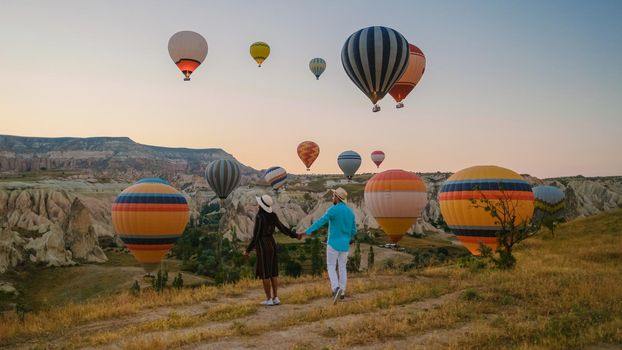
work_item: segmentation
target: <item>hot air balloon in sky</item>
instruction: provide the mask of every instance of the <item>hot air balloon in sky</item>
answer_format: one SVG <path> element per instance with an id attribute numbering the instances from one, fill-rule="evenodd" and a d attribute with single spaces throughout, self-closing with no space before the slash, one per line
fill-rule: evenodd
<path id="1" fill-rule="evenodd" d="M 283 186 L 287 183 L 287 173 L 285 169 L 279 166 L 274 166 L 266 170 L 264 174 L 264 178 L 268 184 L 270 184 L 275 191 L 277 191 Z"/>
<path id="2" fill-rule="evenodd" d="M 270 47 L 267 43 L 263 42 L 256 42 L 250 45 L 250 54 L 253 59 L 257 62 L 259 67 L 261 67 L 262 63 L 266 60 L 270 53 Z"/>
<path id="3" fill-rule="evenodd" d="M 481 255 L 479 248 L 480 243 L 489 246 L 494 252 L 497 247 L 497 239 L 496 234 L 501 228 L 500 224 L 483 207 L 476 207 L 472 200 L 486 199 L 490 201 L 492 205 L 501 201 L 510 201 L 515 207 L 515 225 L 522 225 L 531 219 L 534 209 L 534 196 L 530 186 L 520 175 L 513 171 L 505 168 L 490 165 L 488 166 L 475 166 L 461 170 L 449 177 L 440 189 L 439 196 L 440 209 L 446 223 L 462 244 L 474 255 Z"/>
<path id="4" fill-rule="evenodd" d="M 303 141 L 298 145 L 297 149 L 297 153 L 299 157 L 302 161 L 306 167 L 307 171 L 309 171 L 311 166 L 318 156 L 319 156 L 320 150 L 319 146 L 315 142 L 311 141 Z"/>
<path id="5" fill-rule="evenodd" d="M 191 75 L 205 59 L 208 52 L 208 45 L 206 40 L 198 33 L 190 31 L 181 31 L 176 33 L 169 39 L 168 48 L 170 56 L 173 61 L 185 76 L 184 80 L 189 81 Z"/>
<path id="6" fill-rule="evenodd" d="M 401 108 L 404 106 L 402 101 L 414 88 L 420 80 L 425 70 L 426 59 L 422 51 L 416 45 L 409 44 L 409 62 L 405 72 L 395 84 L 389 92 L 397 103 L 396 108 Z"/>
<path id="7" fill-rule="evenodd" d="M 532 189 L 534 194 L 535 201 L 534 222 L 540 222 L 546 215 L 555 218 L 560 217 L 565 207 L 565 193 L 557 187 L 553 186 L 537 186 Z"/>
<path id="8" fill-rule="evenodd" d="M 217 195 L 221 200 L 221 204 L 226 199 L 231 192 L 238 186 L 241 178 L 241 173 L 238 165 L 235 161 L 228 159 L 221 159 L 210 162 L 206 169 L 206 178 L 210 187 Z"/>
<path id="9" fill-rule="evenodd" d="M 384 160 L 385 158 L 385 153 L 382 151 L 378 150 L 371 152 L 371 157 L 372 161 L 376 164 L 378 168 Z"/>
<path id="10" fill-rule="evenodd" d="M 341 56 L 343 66 L 347 74 L 354 83 L 371 101 L 374 105 L 373 112 L 381 110 L 377 104 L 389 91 L 406 70 L 409 60 L 408 42 L 400 33 L 390 28 L 379 26 L 374 26 L 359 30 L 351 35 L 343 45 Z"/>
<path id="11" fill-rule="evenodd" d="M 415 173 L 402 170 L 388 170 L 377 174 L 370 178 L 367 183 L 364 190 L 364 200 L 367 208 L 390 239 L 395 243 L 399 242 L 411 227 L 416 223 L 416 219 L 420 216 L 427 203 L 427 191 L 424 182 Z"/>
<path id="12" fill-rule="evenodd" d="M 326 67 L 326 62 L 324 59 L 320 58 L 314 58 L 310 61 L 309 66 L 311 72 L 315 75 L 317 80 L 319 80 L 320 75 L 325 71 Z"/>
<path id="13" fill-rule="evenodd" d="M 354 151 L 349 150 L 343 152 L 338 156 L 337 161 L 338 165 L 348 180 L 351 180 L 354 175 L 359 168 L 362 160 L 360 155 Z"/>
<path id="14" fill-rule="evenodd" d="M 138 262 L 142 263 L 147 271 L 153 270 L 171 248 L 183 232 L 189 219 L 189 208 L 186 198 L 166 181 L 159 179 L 150 178 L 140 180 L 123 191 L 115 200 L 112 206 L 112 221 L 115 232 L 134 256 Z"/>

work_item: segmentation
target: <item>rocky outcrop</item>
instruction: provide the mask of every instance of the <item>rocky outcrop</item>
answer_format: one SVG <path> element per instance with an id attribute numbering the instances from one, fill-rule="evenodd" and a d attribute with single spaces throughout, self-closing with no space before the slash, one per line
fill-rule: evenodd
<path id="1" fill-rule="evenodd" d="M 23 261 L 22 246 L 27 242 L 17 232 L 3 227 L 0 231 L 0 273 L 4 273 L 9 269 L 13 268 Z"/>
<path id="2" fill-rule="evenodd" d="M 74 259 L 82 260 L 88 262 L 102 263 L 108 260 L 102 249 L 99 247 L 97 235 L 92 224 L 91 215 L 89 211 L 79 198 L 75 198 L 71 206 L 69 214 L 63 226 L 65 246 L 65 248 L 71 251 Z"/>
<path id="3" fill-rule="evenodd" d="M 61 227 L 55 223 L 51 225 L 41 227 L 40 231 L 45 231 L 40 237 L 30 240 L 23 248 L 29 255 L 29 260 L 34 263 L 43 264 L 47 266 L 69 266 L 77 264 L 72 259 L 72 252 L 65 249 L 64 233 Z"/>

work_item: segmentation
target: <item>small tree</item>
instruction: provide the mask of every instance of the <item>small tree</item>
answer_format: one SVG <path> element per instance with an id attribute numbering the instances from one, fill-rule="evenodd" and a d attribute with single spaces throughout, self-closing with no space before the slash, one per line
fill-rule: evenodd
<path id="1" fill-rule="evenodd" d="M 348 258 L 347 265 L 347 271 L 350 272 L 357 272 L 360 270 L 361 254 L 360 247 L 360 243 L 357 242 L 356 247 L 354 253 L 352 257 Z"/>
<path id="2" fill-rule="evenodd" d="M 178 273 L 178 274 L 174 279 L 172 283 L 172 286 L 177 289 L 179 289 L 183 288 L 184 281 L 181 273 Z"/>
<path id="3" fill-rule="evenodd" d="M 493 199 L 488 198 L 484 192 L 480 190 L 480 199 L 471 199 L 472 205 L 476 208 L 481 208 L 487 212 L 494 220 L 494 224 L 500 226 L 495 234 L 497 239 L 497 248 L 494 253 L 490 247 L 480 243 L 480 251 L 483 257 L 487 257 L 498 267 L 504 269 L 514 268 L 516 260 L 512 253 L 514 245 L 531 236 L 535 231 L 526 219 L 519 217 L 520 211 L 521 201 L 517 199 L 512 198 L 511 194 L 505 191 L 500 182 L 499 187 L 500 195 Z M 496 252 L 499 257 L 494 257 Z"/>
<path id="4" fill-rule="evenodd" d="M 163 271 L 160 269 L 155 277 L 152 281 L 152 286 L 154 290 L 158 292 L 162 292 L 166 287 L 168 279 L 168 274 L 167 270 Z"/>
<path id="5" fill-rule="evenodd" d="M 373 269 L 374 263 L 374 254 L 373 247 L 371 244 L 370 246 L 367 258 L 368 266 L 367 264 L 368 270 L 368 271 Z"/>
<path id="6" fill-rule="evenodd" d="M 130 289 L 130 293 L 135 296 L 141 295 L 140 294 L 140 286 L 137 280 L 135 280 Z"/>

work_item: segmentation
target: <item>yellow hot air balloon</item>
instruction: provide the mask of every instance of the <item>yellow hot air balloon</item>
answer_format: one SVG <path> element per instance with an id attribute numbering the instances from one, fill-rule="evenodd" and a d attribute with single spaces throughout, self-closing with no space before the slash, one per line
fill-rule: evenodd
<path id="1" fill-rule="evenodd" d="M 397 243 L 415 223 L 417 218 L 421 216 L 421 214 L 427 203 L 427 191 L 424 182 L 415 173 L 402 170 L 388 170 L 377 174 L 370 178 L 365 186 L 364 195 L 365 205 L 385 232 L 394 243 Z"/>
<path id="2" fill-rule="evenodd" d="M 165 181 L 160 179 L 143 179 L 124 190 L 115 200 L 112 206 L 112 222 L 116 233 L 134 256 L 138 262 L 142 263 L 146 270 L 153 270 L 182 234 L 189 219 L 189 208 L 186 198 L 179 192 Z"/>
<path id="3" fill-rule="evenodd" d="M 493 206 L 501 200 L 510 200 L 515 210 L 515 226 L 528 222 L 531 218 L 534 210 L 534 196 L 530 185 L 518 174 L 511 170 L 496 166 L 474 166 L 459 171 L 448 178 L 441 188 L 439 194 L 440 209 L 446 223 L 462 244 L 474 255 L 481 255 L 480 249 L 480 243 L 490 247 L 494 252 L 497 247 L 496 233 L 501 229 L 500 224 L 483 207 L 476 207 L 472 200 L 477 201 L 483 199 L 489 200 Z"/>
<path id="4" fill-rule="evenodd" d="M 270 47 L 267 43 L 263 42 L 254 42 L 250 47 L 250 54 L 253 59 L 257 62 L 259 67 L 261 67 L 261 65 L 269 55 L 270 53 Z"/>

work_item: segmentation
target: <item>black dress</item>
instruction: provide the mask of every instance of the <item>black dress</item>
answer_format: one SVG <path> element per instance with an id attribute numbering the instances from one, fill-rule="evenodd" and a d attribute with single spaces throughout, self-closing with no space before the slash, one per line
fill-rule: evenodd
<path id="1" fill-rule="evenodd" d="M 282 224 L 275 213 L 269 213 L 260 208 L 256 216 L 253 237 L 246 250 L 248 252 L 256 248 L 257 261 L 256 262 L 256 277 L 263 279 L 267 279 L 278 276 L 278 269 L 277 250 L 276 243 L 273 237 L 276 227 L 281 232 L 293 238 L 297 238 L 297 234 Z"/>

